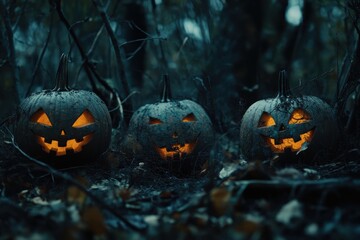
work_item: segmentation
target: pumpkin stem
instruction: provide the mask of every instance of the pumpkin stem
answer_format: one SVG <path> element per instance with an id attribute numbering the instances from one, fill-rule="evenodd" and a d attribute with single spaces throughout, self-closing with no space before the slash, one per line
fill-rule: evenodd
<path id="1" fill-rule="evenodd" d="M 54 89 L 52 90 L 57 91 L 66 91 L 70 90 L 70 89 L 68 85 L 68 59 L 67 55 L 63 53 L 60 58 L 58 69 L 56 75 L 56 84 Z"/>
<path id="2" fill-rule="evenodd" d="M 170 83 L 169 78 L 167 74 L 164 74 L 163 77 L 163 89 L 161 95 L 161 102 L 167 102 L 171 101 L 172 96 L 171 91 Z"/>
<path id="3" fill-rule="evenodd" d="M 291 96 L 291 92 L 288 79 L 286 70 L 282 70 L 281 72 L 280 70 L 278 81 L 278 97 L 287 97 Z"/>

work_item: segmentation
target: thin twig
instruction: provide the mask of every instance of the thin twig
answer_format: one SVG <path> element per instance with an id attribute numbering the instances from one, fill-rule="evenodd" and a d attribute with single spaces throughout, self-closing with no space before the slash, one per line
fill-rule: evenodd
<path id="1" fill-rule="evenodd" d="M 134 27 L 145 35 L 149 36 L 147 37 L 151 37 L 153 36 L 149 33 L 148 33 L 139 27 L 135 22 L 131 21 L 132 22 L 129 22 L 131 27 Z"/>
<path id="2" fill-rule="evenodd" d="M 53 5 L 55 8 L 59 17 L 61 22 L 63 22 L 63 23 L 69 32 L 75 43 L 78 49 L 83 60 L 84 68 L 87 75 L 90 81 L 90 83 L 94 91 L 94 92 L 99 93 L 99 91 L 96 86 L 93 76 L 93 74 L 99 83 L 103 85 L 105 89 L 115 94 L 115 90 L 98 74 L 94 66 L 89 60 L 79 40 L 71 26 L 65 16 L 62 10 L 61 1 L 62 0 L 50 0 L 54 3 Z"/>
<path id="3" fill-rule="evenodd" d="M 77 46 L 84 63 L 85 67 L 85 71 L 89 79 L 91 85 L 94 92 L 99 92 L 97 88 L 90 69 L 89 65 L 90 65 L 87 57 L 82 47 L 80 42 L 71 26 L 67 20 L 62 10 L 61 1 L 62 0 L 53 0 L 53 5 L 55 8 L 60 19 L 60 20 L 65 26 L 69 32 L 74 41 Z"/>
<path id="4" fill-rule="evenodd" d="M 120 48 L 126 45 L 138 42 L 142 42 L 142 41 L 144 42 L 149 40 L 153 40 L 157 39 L 162 40 L 167 40 L 167 38 L 163 37 L 154 37 L 150 36 L 150 37 L 138 39 L 133 40 L 125 42 L 119 45 Z"/>
<path id="5" fill-rule="evenodd" d="M 104 29 L 104 24 L 103 24 L 97 33 L 94 39 L 90 48 L 87 53 L 87 55 L 89 58 L 92 54 L 95 48 L 96 44 Z"/>
<path id="6" fill-rule="evenodd" d="M 10 122 L 11 122 L 11 121 L 14 117 L 15 116 L 10 116 L 4 119 L 0 122 L 0 128 L 4 125 Z"/>
<path id="7" fill-rule="evenodd" d="M 116 93 L 116 99 L 119 110 L 120 118 L 121 118 L 120 122 L 122 122 L 124 118 L 124 115 L 123 106 L 119 95 Z"/>
<path id="8" fill-rule="evenodd" d="M 137 39 L 125 42 L 119 45 L 120 48 L 125 46 L 126 45 L 138 42 L 141 42 L 140 46 L 131 53 L 129 57 L 126 58 L 126 60 L 130 60 L 144 47 L 146 42 L 150 40 L 154 40 L 156 39 L 163 40 L 167 40 L 167 38 L 161 37 L 155 37 L 149 36 L 151 37 L 145 38 Z"/>
<path id="9" fill-rule="evenodd" d="M 120 120 L 121 118 L 120 122 L 122 122 L 124 118 L 123 102 L 121 100 L 118 94 L 116 94 L 115 97 L 117 105 L 116 107 L 111 109 L 110 111 L 109 109 L 109 113 L 111 113 L 117 110 L 119 110 Z M 111 94 L 110 98 L 111 100 L 113 96 Z"/>
<path id="10" fill-rule="evenodd" d="M 90 191 L 78 181 L 66 173 L 64 173 L 39 160 L 30 156 L 23 151 L 17 144 L 15 141 L 14 136 L 9 129 L 6 128 L 10 135 L 12 144 L 21 154 L 29 160 L 47 171 L 52 175 L 56 176 L 66 181 L 67 182 L 72 184 L 78 188 L 82 191 L 97 204 L 102 208 L 108 211 L 115 216 L 131 229 L 138 232 L 141 232 L 145 229 L 142 229 L 136 226 L 130 222 L 122 215 L 115 209 L 107 204 Z"/>
<path id="11" fill-rule="evenodd" d="M 136 91 L 132 91 L 130 95 L 126 97 L 123 101 L 121 101 L 119 96 L 118 95 L 116 96 L 117 102 L 117 106 L 114 108 L 108 111 L 110 112 L 110 113 L 115 111 L 119 109 L 120 115 L 121 116 L 123 117 L 123 111 L 122 104 L 128 100 L 134 95 L 140 92 Z"/>
<path id="12" fill-rule="evenodd" d="M 182 50 L 185 46 L 189 39 L 189 37 L 185 37 L 183 40 L 181 45 L 179 49 L 176 53 L 174 58 L 177 59 L 178 59 Z"/>
<path id="13" fill-rule="evenodd" d="M 163 66 L 164 69 L 163 70 L 165 73 L 165 75 L 168 71 L 168 65 L 165 54 L 162 42 L 161 41 L 159 42 L 161 57 L 161 59 Z M 160 37 L 160 31 L 158 27 L 160 25 L 157 22 L 156 5 L 155 1 L 153 0 L 151 0 L 152 10 L 154 22 L 156 27 L 155 27 L 158 37 Z"/>
<path id="14" fill-rule="evenodd" d="M 359 78 L 360 78 L 359 72 L 357 70 L 360 64 L 360 30 L 358 26 L 358 22 L 360 18 L 360 1 L 348 1 L 347 8 L 351 9 L 355 12 L 355 17 L 353 17 L 353 26 L 357 34 L 354 38 L 349 38 L 350 47 L 350 51 L 346 55 L 343 61 L 340 72 L 338 77 L 337 88 L 337 100 L 335 108 L 338 116 L 339 120 L 343 121 L 346 117 L 345 108 L 346 102 L 349 97 L 356 89 L 360 84 Z"/>
<path id="15" fill-rule="evenodd" d="M 123 103 L 130 99 L 132 96 L 139 93 L 139 91 L 132 91 L 129 96 L 128 96 L 122 101 Z"/>
<path id="16" fill-rule="evenodd" d="M 360 18 L 360 2 L 357 0 L 353 0 L 348 2 L 347 6 L 354 11 L 355 15 L 355 17 L 353 17 L 353 24 L 355 28 L 357 33 L 360 35 L 360 30 L 358 24 L 358 22 Z"/>
<path id="17" fill-rule="evenodd" d="M 88 17 L 87 17 L 83 19 L 75 22 L 76 23 L 71 24 L 70 29 L 72 29 L 76 27 L 77 25 L 88 22 L 90 18 Z"/>
<path id="18" fill-rule="evenodd" d="M 137 53 L 144 47 L 146 42 L 144 41 L 142 42 L 141 42 L 140 46 L 139 46 L 127 57 L 126 58 L 127 61 L 131 60 L 134 56 L 136 56 Z"/>
<path id="19" fill-rule="evenodd" d="M 109 19 L 104 6 L 100 6 L 99 2 L 96 0 L 91 0 L 93 4 L 98 11 L 102 19 L 105 26 L 105 28 L 109 36 L 112 43 L 118 67 L 118 74 L 124 90 L 126 96 L 130 94 L 129 86 L 124 73 L 125 69 L 124 70 L 124 65 L 121 58 L 121 54 L 118 42 L 114 32 L 112 28 L 111 27 Z"/>
<path id="20" fill-rule="evenodd" d="M 27 10 L 27 5 L 29 1 L 30 0 L 26 0 L 21 8 L 21 12 L 18 17 L 15 23 L 12 28 L 13 32 L 15 32 L 16 31 L 18 26 L 19 26 L 19 23 L 21 18 Z"/>
<path id="21" fill-rule="evenodd" d="M 53 25 L 53 14 L 49 14 L 51 15 L 50 25 L 48 33 L 46 40 L 39 57 L 35 65 L 34 70 L 32 74 L 32 78 L 30 84 L 28 88 L 25 97 L 29 96 L 30 93 L 33 85 L 35 81 L 36 76 L 39 70 L 42 60 L 47 49 L 48 44 L 51 36 Z"/>
<path id="22" fill-rule="evenodd" d="M 90 48 L 87 53 L 87 56 L 90 57 L 91 57 L 92 54 L 95 48 L 96 44 L 104 29 L 104 24 L 103 24 L 97 33 Z M 120 2 L 121 1 L 116 1 L 115 6 L 114 5 L 113 11 L 111 15 L 111 16 L 115 14 L 117 9 Z"/>
<path id="23" fill-rule="evenodd" d="M 304 86 L 321 79 L 324 79 L 328 74 L 329 76 L 329 74 L 334 72 L 334 69 L 330 69 L 330 70 L 323 72 L 320 74 L 316 76 L 311 79 L 304 81 L 300 81 L 299 85 L 296 86 L 291 88 L 290 90 L 294 90 L 301 91 Z"/>
<path id="24" fill-rule="evenodd" d="M 1 16 L 3 20 L 5 27 L 5 31 L 7 35 L 8 45 L 8 57 L 9 63 L 11 67 L 13 77 L 14 77 L 16 92 L 16 96 L 14 96 L 16 102 L 19 102 L 19 89 L 20 91 L 19 82 L 19 74 L 16 62 L 16 57 L 15 53 L 14 40 L 13 32 L 8 11 L 3 1 L 0 1 Z"/>

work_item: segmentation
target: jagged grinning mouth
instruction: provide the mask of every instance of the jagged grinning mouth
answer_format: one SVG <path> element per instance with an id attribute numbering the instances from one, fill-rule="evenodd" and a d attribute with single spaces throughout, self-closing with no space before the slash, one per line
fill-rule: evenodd
<path id="1" fill-rule="evenodd" d="M 187 155 L 191 153 L 194 149 L 196 144 L 192 143 L 187 143 L 183 145 L 177 144 L 172 145 L 172 150 L 167 150 L 166 147 L 160 147 L 156 148 L 157 152 L 158 152 L 162 159 L 166 160 L 168 158 L 174 158 L 174 156 L 179 156 L 180 160 L 185 154 Z"/>
<path id="2" fill-rule="evenodd" d="M 275 139 L 267 137 L 265 137 L 271 148 L 274 153 L 282 153 L 286 150 L 284 149 L 291 149 L 292 152 L 296 152 L 300 150 L 302 146 L 305 142 L 311 142 L 312 139 L 314 134 L 314 129 L 302 134 L 299 135 L 301 139 L 295 142 L 293 138 L 286 138 L 279 140 L 282 142 L 279 144 L 275 144 Z"/>
<path id="3" fill-rule="evenodd" d="M 89 143 L 92 138 L 93 134 L 89 134 L 84 137 L 81 141 L 76 141 L 75 139 L 71 139 L 66 141 L 66 146 L 63 147 L 58 145 L 58 141 L 57 140 L 53 140 L 49 143 L 45 142 L 45 138 L 43 137 L 37 137 L 38 139 L 38 143 L 42 146 L 42 150 L 48 153 L 52 152 L 50 151 L 56 152 L 56 156 L 62 156 L 67 154 L 67 151 L 72 151 L 75 153 L 81 152 L 83 146 Z"/>

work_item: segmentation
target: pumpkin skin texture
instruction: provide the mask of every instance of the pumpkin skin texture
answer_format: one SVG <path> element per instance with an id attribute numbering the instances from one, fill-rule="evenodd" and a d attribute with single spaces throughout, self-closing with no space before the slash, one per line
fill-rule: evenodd
<path id="1" fill-rule="evenodd" d="M 25 151 L 29 155 L 56 165 L 79 163 L 85 160 L 87 161 L 94 160 L 109 148 L 111 133 L 111 121 L 109 113 L 105 105 L 98 96 L 91 92 L 82 90 L 71 90 L 67 85 L 68 80 L 67 73 L 67 64 L 68 60 L 66 56 L 62 55 L 59 66 L 56 79 L 56 87 L 52 90 L 46 90 L 34 94 L 23 100 L 18 109 L 17 116 L 17 122 L 15 130 L 15 139 L 21 149 Z"/>
<path id="2" fill-rule="evenodd" d="M 240 145 L 242 153 L 247 160 L 259 160 L 270 159 L 277 155 L 284 160 L 299 159 L 308 160 L 312 160 L 315 154 L 323 154 L 330 150 L 334 149 L 337 141 L 338 129 L 333 111 L 329 105 L 320 99 L 314 96 L 306 96 L 296 97 L 292 96 L 289 88 L 285 71 L 281 71 L 279 79 L 279 95 L 275 98 L 262 100 L 258 101 L 251 105 L 245 113 L 242 120 L 240 131 Z"/>
<path id="3" fill-rule="evenodd" d="M 198 104 L 190 100 L 186 100 L 174 101 L 170 100 L 169 83 L 165 76 L 164 84 L 164 88 L 161 101 L 153 104 L 148 104 L 138 109 L 133 115 L 130 121 L 128 135 L 137 142 L 138 150 L 134 154 L 148 160 L 149 158 L 150 162 L 158 166 L 164 166 L 171 167 L 173 170 L 188 171 L 190 167 L 192 169 L 200 167 L 209 158 L 209 148 L 212 144 L 214 135 L 211 121 L 203 108 Z"/>

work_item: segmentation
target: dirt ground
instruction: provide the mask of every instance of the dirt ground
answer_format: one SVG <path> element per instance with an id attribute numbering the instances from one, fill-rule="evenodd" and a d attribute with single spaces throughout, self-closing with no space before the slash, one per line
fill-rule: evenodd
<path id="1" fill-rule="evenodd" d="M 257 162 L 248 163 L 239 157 L 238 142 L 223 138 L 213 150 L 210 167 L 196 176 L 178 178 L 169 171 L 160 171 L 137 162 L 125 161 L 126 156 L 114 147 L 97 161 L 87 165 L 64 169 L 54 169 L 37 164 L 31 159 L 21 154 L 12 143 L 11 136 L 4 127 L 1 131 L 0 155 L 0 239 L 87 239 L 95 236 L 96 239 L 220 239 L 319 239 L 356 239 L 360 237 L 360 150 L 356 148 L 347 149 L 322 165 L 311 166 L 287 164 L 287 166 L 275 167 L 270 164 Z"/>

